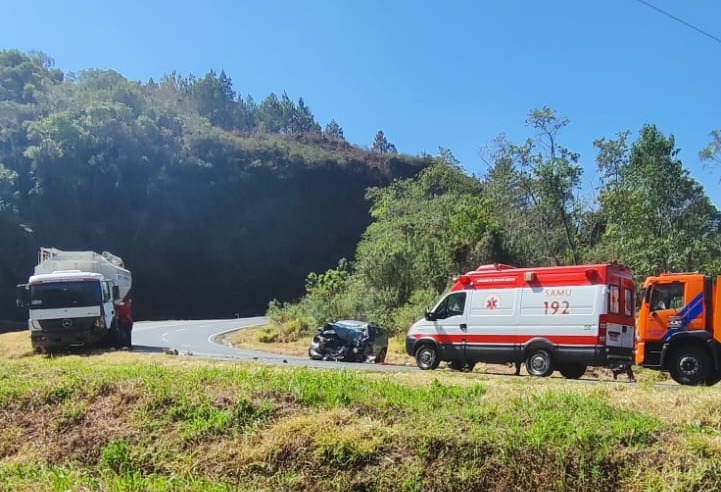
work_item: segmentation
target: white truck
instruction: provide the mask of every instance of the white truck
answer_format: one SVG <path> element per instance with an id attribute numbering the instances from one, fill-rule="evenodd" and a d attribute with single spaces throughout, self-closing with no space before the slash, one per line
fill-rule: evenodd
<path id="1" fill-rule="evenodd" d="M 73 347 L 114 346 L 118 348 L 131 346 L 132 319 L 131 301 L 128 297 L 132 284 L 131 272 L 125 268 L 122 259 L 108 252 L 97 253 L 92 251 L 65 251 L 54 248 L 40 248 L 38 262 L 27 284 L 19 284 L 18 305 L 29 309 L 28 324 L 33 350 L 38 353 L 48 352 Z"/>

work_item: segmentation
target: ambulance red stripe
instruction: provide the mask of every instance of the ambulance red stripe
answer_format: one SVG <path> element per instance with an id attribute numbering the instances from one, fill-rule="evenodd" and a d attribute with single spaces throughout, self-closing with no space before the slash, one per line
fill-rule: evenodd
<path id="1" fill-rule="evenodd" d="M 429 336 L 415 333 L 414 337 L 418 340 L 422 338 L 435 340 L 438 344 L 461 344 L 465 341 L 468 344 L 515 344 L 522 345 L 534 339 L 542 338 L 556 345 L 577 345 L 592 346 L 599 345 L 597 336 L 588 335 L 584 336 L 572 335 L 552 335 L 544 334 L 543 336 L 533 335 L 446 335 L 434 334 Z"/>

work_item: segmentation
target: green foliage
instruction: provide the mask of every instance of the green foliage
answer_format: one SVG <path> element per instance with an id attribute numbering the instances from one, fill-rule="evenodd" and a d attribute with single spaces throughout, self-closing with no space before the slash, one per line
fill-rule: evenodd
<path id="1" fill-rule="evenodd" d="M 448 287 L 454 275 L 476 268 L 480 264 L 495 261 L 504 257 L 499 224 L 490 217 L 488 200 L 480 194 L 481 184 L 463 172 L 450 152 L 443 150 L 435 162 L 413 179 L 399 180 L 384 188 L 373 188 L 368 191 L 373 222 L 366 230 L 358 246 L 354 263 L 341 262 L 338 268 L 322 274 L 310 274 L 306 286 L 307 295 L 300 303 L 318 324 L 340 318 L 360 318 L 379 322 L 395 332 L 407 329 L 409 320 L 415 320 L 437 295 Z"/>
<path id="2" fill-rule="evenodd" d="M 713 162 L 717 164 L 721 164 L 721 130 L 715 130 L 710 133 L 712 140 L 699 154 L 700 159 L 704 161 L 709 161 Z"/>
<path id="3" fill-rule="evenodd" d="M 312 316 L 307 313 L 305 307 L 296 303 L 281 303 L 276 300 L 274 300 L 269 303 L 267 315 L 271 320 L 271 324 L 263 328 L 259 334 L 258 341 L 266 343 L 275 342 L 279 341 L 285 343 L 296 341 L 303 336 L 309 334 L 312 322 Z"/>
<path id="4" fill-rule="evenodd" d="M 397 152 L 395 145 L 388 141 L 383 131 L 379 130 L 375 136 L 371 149 L 374 153 L 375 152 L 382 154 L 396 154 Z"/>
<path id="5" fill-rule="evenodd" d="M 272 298 L 291 299 L 300 295 L 308 272 L 325 270 L 344 256 L 350 256 L 369 221 L 365 188 L 386 184 L 394 178 L 411 176 L 427 163 L 423 160 L 400 155 L 379 155 L 344 142 L 340 128 L 325 136 L 304 99 L 270 95 L 257 105 L 249 95 L 240 95 L 225 72 L 212 70 L 202 77 L 167 74 L 158 81 L 134 82 L 111 70 L 87 70 L 66 78 L 45 55 L 0 50 L 0 233 L 5 239 L 0 247 L 0 282 L 9 286 L 28 280 L 38 247 L 50 245 L 63 249 L 108 250 L 122 256 L 137 280 L 133 289 L 135 313 L 138 318 L 216 317 L 259 313 Z M 0 289 L 0 319 L 21 319 L 24 314 L 15 308 L 13 289 Z"/>
<path id="6" fill-rule="evenodd" d="M 719 257 L 721 238 L 721 215 L 705 194 L 700 184 L 691 177 L 679 159 L 673 136 L 665 137 L 655 126 L 645 125 L 641 130 L 639 138 L 629 149 L 626 143 L 627 133 L 621 134 L 616 141 L 596 141 L 599 151 L 599 166 L 606 176 L 600 198 L 605 226 L 605 231 L 599 246 L 611 252 L 616 259 L 630 266 L 639 279 L 666 271 L 700 271 L 715 273 L 721 271 Z"/>
<path id="7" fill-rule="evenodd" d="M 125 441 L 110 441 L 103 449 L 101 455 L 101 464 L 106 467 L 118 473 L 126 472 L 134 468 L 131 457 L 130 447 Z"/>
<path id="8" fill-rule="evenodd" d="M 509 250 L 521 265 L 573 264 L 580 262 L 582 255 L 580 240 L 580 225 L 583 209 L 579 196 L 582 173 L 578 154 L 560 145 L 558 141 L 560 131 L 569 124 L 568 119 L 559 117 L 551 108 L 545 107 L 530 112 L 525 125 L 537 131 L 536 137 L 527 139 L 522 145 L 513 144 L 500 137 L 495 143 L 491 164 L 484 185 L 494 207 L 494 215 L 498 217 L 506 233 Z"/>

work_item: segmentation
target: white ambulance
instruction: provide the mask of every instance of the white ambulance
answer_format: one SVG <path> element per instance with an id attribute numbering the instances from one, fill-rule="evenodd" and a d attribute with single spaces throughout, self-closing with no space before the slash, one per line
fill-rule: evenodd
<path id="1" fill-rule="evenodd" d="M 446 361 L 452 369 L 472 370 L 476 363 L 515 363 L 518 370 L 523 362 L 529 374 L 535 376 L 549 376 L 556 368 L 566 378 L 582 377 L 588 366 L 601 366 L 632 363 L 634 346 L 634 285 L 630 269 L 616 264 L 604 264 L 530 268 L 520 268 L 499 264 L 485 265 L 460 277 L 436 306 L 410 328 L 406 340 L 406 352 L 414 358 L 421 369 L 436 369 L 441 361 Z"/>

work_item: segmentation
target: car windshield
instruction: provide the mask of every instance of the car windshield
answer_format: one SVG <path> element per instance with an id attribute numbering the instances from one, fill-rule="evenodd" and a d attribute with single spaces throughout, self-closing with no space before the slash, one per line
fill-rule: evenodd
<path id="1" fill-rule="evenodd" d="M 79 281 L 77 282 L 64 282 L 35 284 L 30 286 L 30 309 L 43 309 L 67 307 L 81 307 L 96 306 L 101 304 L 101 297 L 100 284 L 97 282 Z"/>

